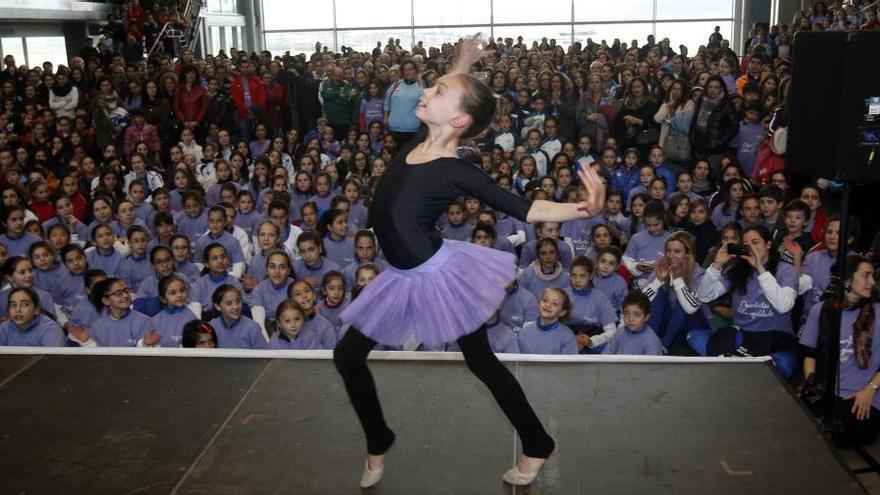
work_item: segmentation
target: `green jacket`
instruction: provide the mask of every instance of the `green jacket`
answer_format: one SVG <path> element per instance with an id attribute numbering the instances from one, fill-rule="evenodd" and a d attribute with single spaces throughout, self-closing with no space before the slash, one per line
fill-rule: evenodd
<path id="1" fill-rule="evenodd" d="M 331 125 L 342 125 L 350 123 L 352 110 L 351 107 L 351 87 L 346 81 L 339 85 L 335 85 L 328 79 L 323 82 L 321 92 L 325 115 Z M 341 139 L 338 135 L 336 139 Z"/>

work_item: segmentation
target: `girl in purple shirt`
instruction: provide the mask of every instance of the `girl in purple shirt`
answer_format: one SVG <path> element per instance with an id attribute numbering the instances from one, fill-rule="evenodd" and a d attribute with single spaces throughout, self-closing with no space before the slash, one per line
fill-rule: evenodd
<path id="1" fill-rule="evenodd" d="M 334 262 L 340 267 L 346 266 L 354 261 L 355 257 L 354 239 L 348 236 L 348 214 L 345 210 L 339 209 L 331 209 L 324 213 L 318 226 L 318 232 L 324 236 L 323 242 L 326 258 Z"/>
<path id="2" fill-rule="evenodd" d="M 186 306 L 189 300 L 189 284 L 182 278 L 173 274 L 163 277 L 158 284 L 159 298 L 164 307 L 161 311 L 151 318 L 152 327 L 161 334 L 160 346 L 165 347 L 180 348 L 184 326 L 189 322 L 197 319 L 196 315 Z"/>
<path id="3" fill-rule="evenodd" d="M 575 336 L 571 329 L 560 321 L 567 319 L 571 312 L 571 302 L 565 292 L 560 288 L 549 288 L 542 293 L 539 303 L 540 318 L 536 321 L 527 323 L 518 336 L 521 352 L 528 354 L 577 354 L 577 344 Z"/>
<path id="4" fill-rule="evenodd" d="M 691 347 L 703 355 L 715 355 L 730 354 L 758 356 L 766 355 L 793 347 L 797 341 L 793 331 L 790 313 L 797 297 L 798 274 L 794 267 L 787 263 L 780 263 L 778 251 L 773 248 L 769 230 L 763 226 L 753 226 L 743 231 L 743 241 L 750 251 L 748 256 L 730 255 L 729 249 L 719 249 L 712 264 L 706 271 L 697 291 L 700 302 L 711 302 L 727 292 L 732 291 L 733 327 L 719 329 L 710 335 L 701 330 L 695 330 L 687 337 Z"/>
<path id="5" fill-rule="evenodd" d="M 274 324 L 275 328 L 269 344 L 270 349 L 287 350 L 316 350 L 321 349 L 320 340 L 316 334 L 305 326 L 306 319 L 304 310 L 296 303 L 288 299 L 281 302 L 276 310 L 277 319 Z"/>
<path id="6" fill-rule="evenodd" d="M 321 288 L 322 298 L 318 306 L 318 312 L 332 323 L 338 335 L 342 324 L 339 316 L 347 306 L 349 302 L 346 296 L 346 285 L 343 277 L 341 273 L 336 271 L 332 271 L 325 274 L 322 280 Z"/>
<path id="7" fill-rule="evenodd" d="M 267 256 L 265 262 L 265 271 L 267 275 L 253 290 L 251 304 L 251 315 L 261 328 L 267 338 L 269 334 L 267 330 L 271 328 L 271 323 L 276 317 L 275 308 L 287 298 L 287 288 L 293 281 L 291 274 L 291 265 L 287 253 L 282 250 L 277 250 Z"/>
<path id="8" fill-rule="evenodd" d="M 40 314 L 39 298 L 35 292 L 28 288 L 14 288 L 9 294 L 7 302 L 9 310 L 9 319 L 0 324 L 0 346 L 31 346 L 54 347 L 64 346 L 65 342 L 64 335 L 58 324 L 50 318 Z"/>

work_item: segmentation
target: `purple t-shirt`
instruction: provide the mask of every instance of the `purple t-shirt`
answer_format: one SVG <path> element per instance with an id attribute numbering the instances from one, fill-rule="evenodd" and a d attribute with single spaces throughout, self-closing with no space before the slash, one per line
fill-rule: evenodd
<path id="1" fill-rule="evenodd" d="M 522 329 L 526 322 L 536 321 L 539 316 L 537 298 L 529 291 L 518 287 L 516 290 L 506 296 L 503 301 L 500 313 L 500 319 L 503 324 L 515 330 Z"/>
<path id="2" fill-rule="evenodd" d="M 315 350 L 322 349 L 320 340 L 311 329 L 303 328 L 293 340 L 282 331 L 278 330 L 270 337 L 269 348 L 277 350 Z"/>
<path id="3" fill-rule="evenodd" d="M 829 284 L 831 279 L 831 269 L 836 260 L 827 249 L 807 254 L 803 264 L 803 273 L 810 276 L 812 280 L 812 289 L 805 294 L 804 309 L 804 314 L 809 314 L 812 307 L 820 301 L 822 294 Z"/>
<path id="4" fill-rule="evenodd" d="M 37 315 L 25 329 L 20 329 L 12 320 L 7 320 L 0 324 L 0 346 L 28 346 L 51 347 L 61 347 L 65 346 L 65 340 L 63 332 L 56 322 L 45 316 L 41 315 Z"/>
<path id="5" fill-rule="evenodd" d="M 603 277 L 597 273 L 593 280 L 594 288 L 603 292 L 608 298 L 616 312 L 619 312 L 624 298 L 628 292 L 628 287 L 625 279 L 619 274 L 615 272 L 607 277 Z"/>
<path id="6" fill-rule="evenodd" d="M 670 234 L 665 231 L 657 236 L 652 235 L 646 230 L 634 235 L 628 245 L 624 255 L 634 260 L 638 263 L 649 264 L 653 264 L 659 257 L 664 255 L 665 251 L 665 244 Z M 633 278 L 638 286 L 643 287 L 652 273 L 644 273 Z"/>
<path id="7" fill-rule="evenodd" d="M 570 328 L 558 322 L 551 324 L 549 328 L 545 330 L 540 328 L 536 322 L 528 322 L 518 336 L 521 352 L 527 354 L 546 354 L 563 355 L 568 354 L 573 355 L 578 353 L 576 339 L 574 334 Z"/>
<path id="8" fill-rule="evenodd" d="M 580 290 L 576 291 L 573 288 L 569 287 L 564 289 L 572 304 L 572 309 L 569 321 L 570 325 L 596 325 L 603 327 L 609 323 L 614 324 L 617 320 L 616 313 L 607 297 L 602 291 L 591 289 Z"/>
<path id="9" fill-rule="evenodd" d="M 764 295 L 759 283 L 758 278 L 753 271 L 748 280 L 745 295 L 735 290 L 732 295 L 732 309 L 734 313 L 733 323 L 746 331 L 759 332 L 774 331 L 783 331 L 793 334 L 790 312 L 781 314 L 776 311 Z M 775 278 L 780 286 L 790 288 L 796 292 L 798 288 L 798 275 L 794 267 L 786 263 L 779 263 L 776 271 Z M 723 282 L 728 289 L 730 288 L 730 281 L 724 277 Z"/>
<path id="10" fill-rule="evenodd" d="M 853 325 L 860 311 L 853 309 L 843 311 L 840 332 L 840 360 L 838 392 L 838 396 L 846 397 L 864 389 L 880 367 L 880 322 L 880 318 L 875 318 L 872 332 L 871 355 L 867 368 L 863 369 L 858 365 L 853 338 Z M 818 344 L 819 326 L 819 321 L 822 305 L 821 303 L 813 306 L 808 316 L 800 338 L 800 343 L 808 347 L 816 348 Z M 880 408 L 880 394 L 875 394 L 872 403 L 873 407 Z M 874 315 L 880 314 L 880 304 L 874 303 Z"/>
<path id="11" fill-rule="evenodd" d="M 628 329 L 625 325 L 621 325 L 608 344 L 603 350 L 602 354 L 625 355 L 664 355 L 662 343 L 659 338 L 651 328 L 646 325 L 641 331 L 635 332 Z"/>

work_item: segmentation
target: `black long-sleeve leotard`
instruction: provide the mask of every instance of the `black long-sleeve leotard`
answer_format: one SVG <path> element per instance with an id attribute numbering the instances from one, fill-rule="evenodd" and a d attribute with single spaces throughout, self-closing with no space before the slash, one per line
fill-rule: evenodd
<path id="1" fill-rule="evenodd" d="M 392 266 L 402 269 L 413 268 L 428 260 L 440 247 L 443 241 L 441 234 L 436 228 L 436 222 L 452 202 L 459 197 L 470 195 L 495 209 L 503 211 L 520 220 L 525 221 L 531 205 L 530 201 L 502 189 L 484 172 L 471 163 L 455 158 L 441 158 L 416 165 L 406 164 L 406 157 L 413 147 L 424 138 L 424 132 L 399 152 L 382 175 L 369 209 L 369 223 L 373 226 L 379 244 L 387 260 Z"/>

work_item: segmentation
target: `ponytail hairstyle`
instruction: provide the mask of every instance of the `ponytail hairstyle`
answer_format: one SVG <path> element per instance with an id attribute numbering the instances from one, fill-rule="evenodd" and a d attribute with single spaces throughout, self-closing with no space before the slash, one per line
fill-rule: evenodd
<path id="1" fill-rule="evenodd" d="M 98 313 L 100 314 L 105 307 L 103 300 L 112 285 L 118 282 L 122 282 L 119 278 L 111 277 L 106 279 L 96 282 L 92 289 L 91 293 L 89 295 L 89 300 L 93 305 Z"/>
<path id="2" fill-rule="evenodd" d="M 494 116 L 497 103 L 492 91 L 488 86 L 469 74 L 457 74 L 464 87 L 459 105 L 460 110 L 471 117 L 471 123 L 461 136 L 461 139 L 471 139 L 480 136 L 488 127 Z"/>
<path id="3" fill-rule="evenodd" d="M 210 269 L 208 261 L 209 255 L 212 250 L 219 248 L 223 250 L 228 256 L 226 249 L 222 244 L 217 242 L 213 242 L 206 246 L 203 252 L 204 267 L 201 272 L 201 276 L 210 273 Z"/>
<path id="4" fill-rule="evenodd" d="M 334 208 L 323 213 L 317 224 L 317 230 L 322 237 L 326 237 L 330 231 L 330 225 L 341 215 L 346 215 L 349 213 L 343 209 Z"/>

